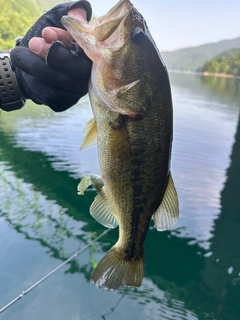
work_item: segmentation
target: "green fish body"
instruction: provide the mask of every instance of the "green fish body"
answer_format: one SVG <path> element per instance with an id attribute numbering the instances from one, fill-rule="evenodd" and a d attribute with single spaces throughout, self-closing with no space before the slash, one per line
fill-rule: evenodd
<path id="1" fill-rule="evenodd" d="M 167 71 L 148 29 L 144 19 L 128 0 L 122 0 L 104 16 L 87 25 L 65 16 L 62 22 L 67 29 L 93 62 L 91 79 L 89 85 L 89 92 L 94 118 L 87 124 L 86 135 L 83 147 L 91 143 L 97 134 L 97 142 L 101 177 L 93 175 L 84 177 L 78 187 L 81 195 L 89 185 L 94 185 L 99 192 L 90 208 L 90 212 L 99 222 L 108 227 L 113 228 L 119 225 L 119 238 L 116 244 L 98 264 L 92 275 L 92 280 L 100 287 L 108 289 L 116 289 L 122 286 L 140 286 L 143 278 L 144 242 L 151 218 L 153 217 L 157 230 L 165 230 L 170 228 L 176 223 L 179 213 L 177 195 L 170 171 L 170 163 L 172 140 L 172 130 L 173 122 L 171 92 Z"/>

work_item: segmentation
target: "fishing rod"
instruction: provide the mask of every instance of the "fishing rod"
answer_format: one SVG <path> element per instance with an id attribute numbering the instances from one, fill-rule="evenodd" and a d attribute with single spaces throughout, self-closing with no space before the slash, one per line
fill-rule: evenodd
<path id="1" fill-rule="evenodd" d="M 46 275 L 30 287 L 26 290 L 21 292 L 18 296 L 2 308 L 0 309 L 0 313 L 4 312 L 6 310 L 19 300 L 39 285 L 48 278 L 54 274 L 60 269 L 64 266 L 69 262 L 75 258 L 84 251 L 90 246 L 98 240 L 108 233 L 111 229 L 107 229 L 98 236 L 96 237 L 86 245 L 82 248 L 77 251 L 70 257 L 61 264 Z"/>

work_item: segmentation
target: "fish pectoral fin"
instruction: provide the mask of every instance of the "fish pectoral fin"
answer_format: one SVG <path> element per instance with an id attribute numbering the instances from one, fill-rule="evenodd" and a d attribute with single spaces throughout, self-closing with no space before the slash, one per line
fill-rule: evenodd
<path id="1" fill-rule="evenodd" d="M 124 95 L 130 91 L 135 89 L 138 84 L 139 84 L 140 80 L 137 80 L 131 83 L 121 87 L 118 92 L 117 94 L 119 98 L 120 97 Z"/>
<path id="2" fill-rule="evenodd" d="M 154 98 L 158 91 L 158 89 L 154 81 L 151 73 L 147 72 L 142 74 L 140 78 L 130 83 L 120 87 L 116 91 L 116 96 L 117 100 L 123 102 L 119 111 L 121 113 L 126 112 L 124 113 L 134 117 L 138 114 L 145 115 L 149 112 L 149 109 Z"/>
<path id="3" fill-rule="evenodd" d="M 86 124 L 84 131 L 85 135 L 84 141 L 83 142 L 80 148 L 80 150 L 84 150 L 83 149 L 88 147 L 95 143 L 97 135 L 97 127 L 96 122 L 94 118 L 91 118 Z"/>
<path id="4" fill-rule="evenodd" d="M 83 195 L 86 189 L 90 186 L 94 186 L 99 193 L 98 194 L 95 198 L 91 206 L 90 207 L 90 214 L 100 223 L 105 226 L 109 228 L 114 228 L 118 226 L 118 222 L 116 217 L 109 205 L 105 191 L 104 186 L 104 184 L 100 176 L 91 174 L 93 175 L 88 175 L 84 176 L 78 186 L 78 193 L 79 195 Z"/>
<path id="5" fill-rule="evenodd" d="M 83 195 L 85 191 L 89 186 L 93 185 L 96 189 L 96 190 L 101 191 L 102 187 L 103 189 L 104 184 L 100 176 L 91 174 L 93 175 L 87 175 L 83 177 L 77 188 L 78 192 L 79 195 Z"/>
<path id="6" fill-rule="evenodd" d="M 168 184 L 162 201 L 159 207 L 155 212 L 153 215 L 153 219 L 156 227 L 158 231 L 163 231 L 172 228 L 176 223 L 178 219 L 179 215 L 179 205 L 177 193 L 174 184 L 172 177 L 170 172 L 169 177 Z"/>
<path id="7" fill-rule="evenodd" d="M 116 228 L 118 225 L 118 221 L 114 213 L 110 207 L 107 198 L 104 187 L 103 187 L 95 198 L 91 206 L 90 207 L 90 213 L 97 221 L 103 225 L 108 228 Z"/>

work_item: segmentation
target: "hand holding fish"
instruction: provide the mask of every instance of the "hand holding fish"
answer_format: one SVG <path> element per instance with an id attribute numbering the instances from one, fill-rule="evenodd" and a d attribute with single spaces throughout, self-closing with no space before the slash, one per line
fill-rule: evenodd
<path id="1" fill-rule="evenodd" d="M 16 47 L 10 51 L 11 60 L 14 66 L 18 85 L 24 98 L 33 100 L 36 104 L 45 104 L 55 111 L 63 111 L 76 104 L 78 100 L 88 92 L 88 82 L 91 70 L 91 61 L 85 54 L 81 48 L 72 40 L 72 36 L 66 31 L 60 22 L 62 15 L 68 15 L 78 19 L 86 23 L 90 20 L 92 12 L 89 2 L 85 0 L 81 0 L 76 2 L 70 2 L 58 5 L 53 8 L 42 15 L 22 39 L 18 42 Z"/>
<path id="2" fill-rule="evenodd" d="M 74 50 L 74 47 L 72 41 L 73 39 L 70 33 L 63 29 L 49 26 L 50 27 L 45 27 L 42 31 L 42 37 L 35 37 L 31 38 L 28 45 L 30 50 L 38 55 L 42 58 L 45 59 L 47 55 L 49 50 L 51 50 L 51 45 L 52 47 L 53 42 L 58 41 L 62 42 L 68 49 L 73 50 Z M 69 16 L 83 22 L 87 23 L 87 13 L 83 6 L 82 8 L 81 1 L 78 8 L 74 6 L 73 9 L 69 9 L 68 16 Z"/>

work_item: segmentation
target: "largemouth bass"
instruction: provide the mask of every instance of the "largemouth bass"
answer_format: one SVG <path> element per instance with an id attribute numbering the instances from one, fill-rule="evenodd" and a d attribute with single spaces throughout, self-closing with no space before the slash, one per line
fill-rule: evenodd
<path id="1" fill-rule="evenodd" d="M 90 208 L 90 212 L 95 219 L 109 228 L 113 228 L 119 225 L 119 240 L 99 263 L 93 272 L 91 278 L 98 286 L 108 289 L 116 289 L 122 286 L 140 286 L 143 278 L 144 258 L 144 242 L 152 216 L 157 230 L 165 230 L 171 228 L 177 221 L 179 213 L 178 200 L 170 170 L 173 122 L 171 93 L 168 75 L 165 65 L 151 36 L 144 18 L 134 7 L 129 0 L 122 0 L 107 13 L 88 25 L 66 16 L 62 18 L 62 23 L 93 62 L 91 77 L 89 84 L 89 93 L 94 117 L 86 126 L 86 136 L 82 147 L 86 146 L 92 142 L 96 134 L 100 167 L 102 176 L 90 175 L 83 178 L 77 188 L 82 195 L 88 186 L 93 185 L 99 192 Z"/>

